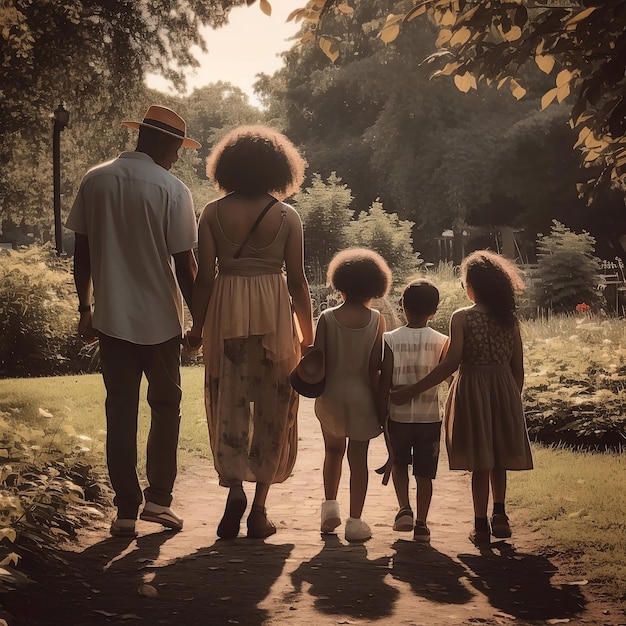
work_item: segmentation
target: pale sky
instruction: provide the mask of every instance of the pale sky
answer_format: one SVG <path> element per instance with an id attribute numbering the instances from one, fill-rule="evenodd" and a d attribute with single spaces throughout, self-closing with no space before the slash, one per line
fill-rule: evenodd
<path id="1" fill-rule="evenodd" d="M 229 14 L 228 22 L 223 28 L 216 30 L 207 28 L 203 32 L 209 52 L 203 55 L 198 49 L 195 54 L 202 64 L 188 76 L 188 90 L 221 80 L 227 81 L 239 87 L 249 96 L 251 104 L 255 105 L 259 104 L 253 95 L 253 86 L 256 74 L 261 73 L 272 74 L 282 66 L 282 59 L 277 55 L 290 48 L 295 42 L 288 40 L 295 35 L 302 23 L 286 22 L 286 18 L 295 9 L 304 5 L 303 0 L 270 0 L 272 15 L 268 16 L 261 12 L 258 1 L 249 7 L 245 6 L 234 8 Z M 159 76 L 150 73 L 145 80 L 148 87 L 162 91 L 171 92 L 170 84 Z"/>

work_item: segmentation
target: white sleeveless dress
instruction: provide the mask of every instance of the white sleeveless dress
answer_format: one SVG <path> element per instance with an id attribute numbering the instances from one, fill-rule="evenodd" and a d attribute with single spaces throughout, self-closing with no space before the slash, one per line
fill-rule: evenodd
<path id="1" fill-rule="evenodd" d="M 343 326 L 337 321 L 334 312 L 337 307 L 323 311 L 326 327 L 326 343 L 325 347 L 326 365 L 326 384 L 324 393 L 315 400 L 315 412 L 324 430 L 336 437 L 346 437 L 359 441 L 366 441 L 380 435 L 381 429 L 375 407 L 374 394 L 369 381 L 369 361 L 371 352 L 378 335 L 380 312 L 371 308 L 370 320 L 366 327 L 354 329 Z"/>

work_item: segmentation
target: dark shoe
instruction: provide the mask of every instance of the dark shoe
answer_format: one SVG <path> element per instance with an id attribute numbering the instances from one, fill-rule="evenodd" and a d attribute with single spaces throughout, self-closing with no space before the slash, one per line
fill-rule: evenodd
<path id="1" fill-rule="evenodd" d="M 276 533 L 276 526 L 267 518 L 266 509 L 257 505 L 253 505 L 247 520 L 247 525 L 248 529 L 247 538 L 264 539 Z"/>
<path id="2" fill-rule="evenodd" d="M 479 530 L 473 529 L 469 535 L 469 539 L 472 543 L 478 547 L 490 545 L 490 534 L 489 530 Z"/>
<path id="3" fill-rule="evenodd" d="M 430 542 L 430 532 L 425 522 L 424 521 L 417 519 L 413 531 L 414 540 L 417 541 L 426 543 Z"/>
<path id="4" fill-rule="evenodd" d="M 232 539 L 236 538 L 239 532 L 241 519 L 245 511 L 247 504 L 247 499 L 242 487 L 230 489 L 224 513 L 217 529 L 217 535 L 223 539 Z"/>
<path id="5" fill-rule="evenodd" d="M 413 528 L 413 513 L 411 509 L 407 507 L 400 510 L 397 514 L 394 521 L 393 528 L 394 531 L 406 532 L 410 532 Z"/>
<path id="6" fill-rule="evenodd" d="M 491 532 L 495 538 L 507 538 L 511 537 L 511 530 L 508 517 L 504 514 L 494 514 L 491 518 Z"/>

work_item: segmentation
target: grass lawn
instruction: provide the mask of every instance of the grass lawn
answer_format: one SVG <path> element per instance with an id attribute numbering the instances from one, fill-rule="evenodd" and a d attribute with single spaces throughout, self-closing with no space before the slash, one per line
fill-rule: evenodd
<path id="1" fill-rule="evenodd" d="M 104 410 L 105 391 L 101 374 L 70 376 L 29 379 L 4 379 L 0 385 L 0 411 L 19 417 L 19 422 L 32 428 L 42 428 L 56 433 L 59 437 L 72 433 L 89 437 L 92 441 L 84 440 L 85 446 L 91 448 L 89 462 L 104 464 L 104 433 L 106 428 Z M 179 466 L 183 467 L 198 458 L 210 459 L 210 452 L 204 406 L 204 373 L 202 367 L 187 367 L 182 370 L 183 399 L 182 404 L 182 417 L 179 445 Z M 141 391 L 138 436 L 139 468 L 145 467 L 145 446 L 149 425 L 149 408 L 145 399 L 146 383 L 144 378 Z"/>
<path id="2" fill-rule="evenodd" d="M 626 458 L 620 453 L 586 453 L 534 445 L 533 449 L 535 462 L 533 472 L 509 472 L 509 500 L 511 506 L 525 511 L 527 523 L 544 535 L 549 546 L 556 551 L 579 554 L 581 577 L 602 583 L 610 594 L 617 598 L 625 598 L 626 591 Z M 61 437 L 72 439 L 68 435 L 83 435 L 86 461 L 104 466 L 104 388 L 100 374 L 32 379 L 6 379 L 0 383 L 0 414 L 5 413 L 0 423 L 31 432 L 32 437 Z M 200 459 L 207 461 L 210 457 L 203 394 L 203 367 L 185 367 L 182 372 L 183 388 L 183 418 L 181 428 L 179 461 L 182 468 Z M 149 420 L 144 387 L 140 407 L 139 452 L 139 468 L 145 465 L 145 442 Z"/>
<path id="3" fill-rule="evenodd" d="M 589 453 L 554 447 L 533 446 L 535 470 L 527 472 L 509 472 L 509 500 L 513 506 L 525 509 L 528 523 L 545 537 L 549 546 L 560 552 L 567 552 L 580 555 L 580 573 L 582 578 L 601 583 L 611 595 L 622 600 L 626 598 L 626 481 L 626 458 L 623 453 Z"/>

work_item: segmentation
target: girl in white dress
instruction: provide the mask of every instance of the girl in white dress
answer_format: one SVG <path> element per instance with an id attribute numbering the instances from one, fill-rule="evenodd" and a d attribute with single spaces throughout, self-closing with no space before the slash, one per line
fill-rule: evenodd
<path id="1" fill-rule="evenodd" d="M 378 311 L 370 307 L 372 299 L 385 296 L 391 283 L 391 271 L 382 257 L 371 250 L 354 248 L 339 252 L 330 263 L 328 271 L 328 282 L 342 294 L 343 302 L 340 306 L 325 310 L 318 321 L 316 332 L 315 345 L 325 352 L 326 382 L 324 391 L 315 403 L 315 412 L 321 424 L 325 447 L 323 473 L 325 496 L 321 513 L 321 533 L 333 532 L 341 523 L 337 494 L 341 475 L 343 457 L 347 451 L 350 473 L 350 515 L 346 523 L 345 536 L 347 541 L 365 541 L 371 537 L 370 527 L 361 519 L 368 483 L 368 466 L 367 459 L 369 440 L 383 432 L 374 403 L 382 357 L 382 336 L 385 330 L 385 321 Z"/>

